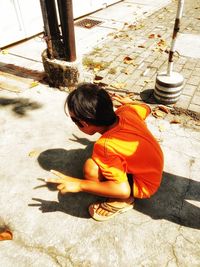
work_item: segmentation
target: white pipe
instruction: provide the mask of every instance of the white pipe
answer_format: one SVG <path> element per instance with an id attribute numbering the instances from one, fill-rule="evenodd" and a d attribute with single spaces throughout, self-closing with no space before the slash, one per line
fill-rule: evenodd
<path id="1" fill-rule="evenodd" d="M 176 37 L 175 38 L 172 38 L 171 46 L 170 51 L 170 53 L 172 57 L 171 59 L 172 61 L 168 61 L 167 75 L 170 76 L 172 72 L 173 69 L 173 54 L 175 51 Z M 175 24 L 178 18 L 179 19 L 179 21 L 182 16 L 184 3 L 184 0 L 179 0 L 177 10 L 176 19 Z M 175 35 L 175 30 L 176 30 L 174 26 L 173 37 Z M 176 33 L 177 34 L 178 30 Z"/>

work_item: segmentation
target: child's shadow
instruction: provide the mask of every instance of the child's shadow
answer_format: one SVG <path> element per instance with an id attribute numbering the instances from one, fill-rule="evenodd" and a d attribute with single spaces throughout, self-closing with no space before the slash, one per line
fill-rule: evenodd
<path id="1" fill-rule="evenodd" d="M 197 229 L 200 229 L 200 208 L 196 205 L 200 200 L 200 183 L 194 180 L 185 177 L 177 176 L 169 173 L 163 172 L 163 179 L 160 187 L 157 193 L 148 200 L 140 200 L 138 199 L 136 204 L 135 209 L 149 216 L 154 219 L 164 219 L 176 223 L 180 225 Z"/>
<path id="2" fill-rule="evenodd" d="M 47 150 L 41 153 L 38 158 L 39 165 L 44 169 L 49 171 L 53 169 L 70 176 L 81 178 L 82 174 L 83 165 L 86 159 L 91 156 L 92 151 L 93 147 L 93 143 L 85 139 L 81 139 L 78 141 L 82 144 L 87 145 L 85 149 L 73 149 L 68 151 L 62 148 L 52 149 Z M 64 212 L 77 217 L 90 218 L 87 211 L 88 205 L 102 198 L 92 195 L 85 193 L 75 193 L 77 194 L 69 193 L 63 195 L 59 193 L 58 198 L 59 202 L 40 199 L 38 198 L 34 198 L 32 199 L 38 203 L 28 205 L 38 207 L 43 212 L 50 212 L 59 211 Z M 48 187 L 49 190 L 56 190 L 56 186 L 51 184 L 47 185 L 46 183 L 34 188 Z M 57 177 L 50 173 L 48 177 Z"/>
<path id="3" fill-rule="evenodd" d="M 163 219 L 185 226 L 197 229 L 200 229 L 200 210 L 197 206 L 190 203 L 189 201 L 200 201 L 200 183 L 185 177 L 178 176 L 168 173 L 163 173 L 163 178 L 162 183 L 157 193 L 149 199 L 140 200 L 136 199 L 135 209 L 149 216 L 154 219 Z M 64 149 L 50 149 L 43 152 L 39 155 L 38 160 L 40 166 L 46 170 L 54 169 L 68 175 L 82 178 L 82 168 L 85 160 L 92 155 L 93 143 L 85 139 L 80 139 L 82 144 L 86 145 L 86 149 L 73 149 L 68 151 Z M 30 204 L 30 206 L 39 206 L 42 212 L 62 211 L 74 216 L 85 218 L 89 218 L 87 210 L 89 204 L 98 200 L 102 199 L 102 197 L 98 197 L 87 193 L 75 193 L 77 194 L 68 193 L 64 195 L 58 194 L 59 202 L 37 199 L 32 199 L 40 202 L 36 204 Z M 55 190 L 57 188 L 50 186 L 47 187 L 51 190 Z M 45 184 L 41 186 L 47 186 Z"/>

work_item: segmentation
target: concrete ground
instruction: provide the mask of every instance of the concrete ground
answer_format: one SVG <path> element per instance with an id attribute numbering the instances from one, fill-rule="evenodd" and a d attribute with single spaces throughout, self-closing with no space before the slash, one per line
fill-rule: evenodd
<path id="1" fill-rule="evenodd" d="M 0 266 L 16 267 L 55 267 L 60 266 L 69 267 L 88 266 L 101 267 L 166 266 L 170 267 L 177 266 L 183 267 L 200 266 L 200 180 L 199 176 L 200 168 L 200 126 L 199 113 L 191 112 L 188 108 L 181 110 L 171 106 L 168 115 L 164 112 L 156 113 L 158 109 L 158 104 L 151 104 L 154 113 L 148 117 L 147 122 L 149 128 L 159 141 L 164 153 L 165 163 L 162 183 L 160 189 L 150 200 L 137 200 L 134 209 L 116 217 L 109 221 L 101 223 L 95 221 L 89 217 L 87 210 L 89 204 L 101 198 L 84 193 L 60 195 L 53 187 L 47 187 L 39 178 L 52 177 L 49 170 L 54 169 L 70 175 L 81 177 L 84 160 L 91 154 L 93 143 L 98 137 L 98 135 L 88 137 L 79 131 L 71 120 L 63 113 L 63 104 L 68 93 L 49 86 L 42 82 L 37 81 L 42 79 L 42 73 L 38 72 L 39 59 L 28 60 L 18 56 L 18 63 L 11 61 L 14 55 L 1 55 L 0 112 L 0 145 L 1 149 L 0 158 L 0 185 L 1 191 L 0 228 L 7 226 L 13 233 L 13 240 L 4 241 L 0 242 Z M 161 16 L 166 9 L 157 4 L 157 10 L 152 8 L 155 13 L 145 19 L 149 21 L 159 12 Z M 113 40 L 108 38 L 105 45 L 108 47 Z M 175 2 L 165 8 L 171 9 Z M 32 71 L 28 72 L 28 68 L 32 67 Z M 19 66 L 7 65 L 11 63 Z M 90 69 L 91 75 L 95 74 Z M 143 78 L 139 76 L 138 81 Z"/>

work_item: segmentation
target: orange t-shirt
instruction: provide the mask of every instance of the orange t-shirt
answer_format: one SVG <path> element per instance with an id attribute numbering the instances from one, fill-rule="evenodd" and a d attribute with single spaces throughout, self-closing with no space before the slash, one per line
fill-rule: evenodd
<path id="1" fill-rule="evenodd" d="M 150 112 L 150 108 L 144 104 L 137 104 L 135 105 L 124 105 L 117 109 L 116 114 L 119 119 L 119 123 L 113 128 L 102 135 L 97 141 L 94 146 L 92 157 L 101 170 L 102 174 L 106 179 L 120 182 L 127 181 L 127 175 L 128 173 L 132 174 L 134 181 L 133 193 L 136 198 L 147 198 L 156 192 L 161 182 L 163 167 L 163 154 L 158 143 L 148 129 L 144 121 Z"/>

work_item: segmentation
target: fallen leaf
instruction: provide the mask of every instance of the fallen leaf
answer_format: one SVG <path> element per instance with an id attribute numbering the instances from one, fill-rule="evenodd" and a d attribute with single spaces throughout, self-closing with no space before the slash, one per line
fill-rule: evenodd
<path id="1" fill-rule="evenodd" d="M 0 50 L 0 53 L 4 55 L 9 54 L 9 51 L 6 49 L 2 49 L 4 50 Z"/>
<path id="2" fill-rule="evenodd" d="M 30 152 L 29 152 L 28 156 L 29 154 L 29 157 L 36 157 L 41 153 L 38 151 L 34 150 Z"/>
<path id="3" fill-rule="evenodd" d="M 172 124 L 180 124 L 182 122 L 178 119 L 174 119 L 169 122 Z"/>
<path id="4" fill-rule="evenodd" d="M 160 41 L 156 44 L 159 46 L 166 46 L 166 41 L 164 39 L 160 39 Z"/>
<path id="5" fill-rule="evenodd" d="M 117 70 L 114 68 L 110 68 L 112 69 L 109 69 L 108 73 L 113 75 L 116 74 Z"/>
<path id="6" fill-rule="evenodd" d="M 127 56 L 123 59 L 123 62 L 126 64 L 132 64 L 133 63 L 133 59 L 131 57 Z"/>
<path id="7" fill-rule="evenodd" d="M 162 111 L 163 111 L 168 114 L 170 111 L 168 110 L 170 109 L 163 105 L 158 105 L 158 108 Z"/>
<path id="8" fill-rule="evenodd" d="M 163 112 L 157 109 L 158 110 L 154 110 L 153 109 L 152 114 L 155 118 L 163 118 L 165 115 Z"/>
<path id="9" fill-rule="evenodd" d="M 37 81 L 33 81 L 32 83 L 31 81 L 30 88 L 31 88 L 35 87 L 39 85 L 39 82 Z"/>
<path id="10" fill-rule="evenodd" d="M 145 45 L 138 45 L 139 48 L 145 48 Z"/>
<path id="11" fill-rule="evenodd" d="M 92 70 L 97 71 L 106 69 L 110 64 L 109 62 L 97 62 L 92 59 L 86 57 L 86 58 L 83 59 L 83 65 Z"/>
<path id="12" fill-rule="evenodd" d="M 155 34 L 151 34 L 147 37 L 150 39 L 152 39 L 156 37 L 156 35 Z"/>
<path id="13" fill-rule="evenodd" d="M 93 78 L 97 81 L 98 80 L 102 80 L 104 78 L 101 76 L 95 75 L 95 78 Z"/>
<path id="14" fill-rule="evenodd" d="M 92 24 L 90 23 L 86 23 L 85 26 L 85 28 L 91 28 L 92 26 Z"/>
<path id="15" fill-rule="evenodd" d="M 127 27 L 132 30 L 133 28 L 133 30 L 137 30 L 143 28 L 144 26 L 144 24 L 132 24 Z"/>
<path id="16" fill-rule="evenodd" d="M 135 94 L 133 92 L 127 94 L 128 97 L 133 97 L 131 98 L 135 97 Z"/>
<path id="17" fill-rule="evenodd" d="M 7 229 L 2 229 L 4 230 L 0 231 L 0 241 L 8 240 L 12 240 L 13 239 L 13 235 L 11 231 Z"/>
<path id="18" fill-rule="evenodd" d="M 93 70 L 95 71 L 93 72 L 97 72 L 102 68 L 100 66 L 99 67 L 95 67 Z"/>
<path id="19" fill-rule="evenodd" d="M 126 83 L 115 83 L 110 86 L 118 89 L 124 89 L 126 85 Z"/>
<path id="20" fill-rule="evenodd" d="M 144 80 L 144 83 L 149 83 L 154 81 L 151 79 L 147 80 Z"/>

